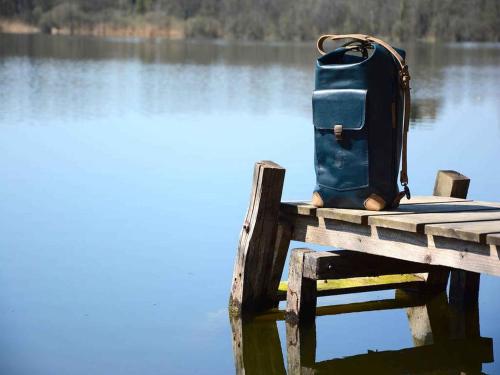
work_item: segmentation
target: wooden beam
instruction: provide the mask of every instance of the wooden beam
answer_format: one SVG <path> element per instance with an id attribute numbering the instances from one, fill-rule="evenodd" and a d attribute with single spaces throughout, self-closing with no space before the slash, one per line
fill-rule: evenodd
<path id="1" fill-rule="evenodd" d="M 304 262 L 303 277 L 316 280 L 331 279 L 341 279 L 351 277 L 365 277 L 385 275 L 391 275 L 428 272 L 434 269 L 441 269 L 441 267 L 425 264 L 405 261 L 397 259 L 385 257 L 345 250 L 325 252 L 313 252 L 305 254 Z"/>
<path id="2" fill-rule="evenodd" d="M 352 293 L 359 293 L 392 289 L 412 289 L 417 288 L 419 284 L 424 283 L 425 279 L 418 275 L 412 274 L 399 274 L 395 275 L 386 275 L 371 277 L 357 277 L 342 279 L 333 279 L 319 280 L 316 282 L 317 296 L 328 296 Z M 278 296 L 279 300 L 286 300 L 286 296 L 288 285 L 288 281 L 281 281 L 278 290 Z"/>
<path id="3" fill-rule="evenodd" d="M 261 311 L 271 307 L 275 304 L 275 299 L 269 296 L 268 288 L 274 275 L 272 271 L 273 263 L 277 263 L 274 255 L 280 203 L 285 173 L 285 169 L 275 163 L 269 161 L 257 162 L 254 169 L 253 185 L 249 206 L 241 232 L 235 264 L 229 305 L 232 312 L 238 314 Z"/>
<path id="4" fill-rule="evenodd" d="M 500 276 L 500 264 L 497 253 L 492 251 L 488 245 L 415 233 L 402 232 L 397 230 L 353 224 L 340 221 L 298 215 L 294 219 L 292 240 L 313 243 L 356 251 L 414 262 L 437 265 Z"/>
<path id="5" fill-rule="evenodd" d="M 487 244 L 498 246 L 500 246 L 500 233 L 493 233 L 487 235 L 486 240 Z M 498 250 L 500 253 L 500 248 Z"/>

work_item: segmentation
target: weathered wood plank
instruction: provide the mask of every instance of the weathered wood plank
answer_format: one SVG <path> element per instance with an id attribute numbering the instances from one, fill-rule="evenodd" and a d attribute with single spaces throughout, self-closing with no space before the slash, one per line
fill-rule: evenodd
<path id="1" fill-rule="evenodd" d="M 372 211 L 353 209 L 329 208 L 319 208 L 306 204 L 298 204 L 282 203 L 281 208 L 282 212 L 286 214 L 312 216 L 322 217 L 330 219 L 339 220 L 359 224 L 367 224 L 371 217 L 402 215 L 413 214 L 452 212 L 474 211 L 491 210 L 500 209 L 500 203 L 470 201 L 453 198 L 453 200 L 446 202 L 423 202 L 416 204 L 405 204 L 394 210 L 382 211 Z M 437 198 L 443 199 L 442 196 Z"/>
<path id="2" fill-rule="evenodd" d="M 317 294 L 318 297 L 353 293 L 358 293 L 383 290 L 408 288 L 410 289 L 418 287 L 418 285 L 426 282 L 421 276 L 412 274 L 399 274 L 397 275 L 387 275 L 371 277 L 361 277 L 342 279 L 336 279 L 318 280 L 316 284 Z M 286 300 L 286 294 L 288 287 L 288 281 L 281 281 L 278 290 L 278 298 L 281 300 Z"/>
<path id="3" fill-rule="evenodd" d="M 480 243 L 486 243 L 486 238 L 489 233 L 496 233 L 500 231 L 500 217 L 496 214 L 489 217 L 491 221 L 478 221 L 468 222 L 452 223 L 430 224 L 425 226 L 425 233 L 431 235 L 459 239 L 467 241 L 472 241 Z"/>
<path id="4" fill-rule="evenodd" d="M 273 266 L 278 219 L 285 169 L 272 162 L 265 161 L 256 163 L 254 170 L 253 183 L 249 206 L 241 232 L 237 255 L 234 268 L 230 300 L 229 305 L 233 313 L 240 314 L 244 312 L 259 311 L 272 307 L 275 302 L 275 298 L 269 298 L 268 287 L 272 274 L 271 270 Z"/>
<path id="5" fill-rule="evenodd" d="M 428 272 L 433 269 L 442 268 L 425 264 L 405 261 L 397 259 L 378 256 L 370 254 L 365 254 L 353 251 L 341 250 L 343 251 L 323 252 L 315 252 L 305 254 L 304 261 L 303 276 L 314 280 L 331 279 L 341 279 L 351 277 L 364 277 L 386 275 L 391 275 Z"/>
<path id="6" fill-rule="evenodd" d="M 310 201 L 285 201 L 287 202 L 282 202 L 281 207 L 282 212 L 289 214 L 294 214 L 312 216 L 316 216 L 317 212 L 317 208 L 312 205 Z M 405 209 L 403 208 L 407 205 L 442 203 L 463 202 L 468 200 L 458 198 L 431 196 L 416 196 L 408 200 L 404 197 L 400 203 L 400 208 Z M 365 210 L 336 209 L 327 209 L 320 209 L 327 215 L 328 210 L 339 210 L 339 213 L 344 212 L 348 215 L 352 211 L 356 211 L 370 213 Z"/>
<path id="7" fill-rule="evenodd" d="M 500 233 L 491 233 L 493 234 L 488 234 L 486 238 L 486 242 L 491 245 L 493 245 L 500 246 Z"/>
<path id="8" fill-rule="evenodd" d="M 438 265 L 500 276 L 500 264 L 497 253 L 491 251 L 488 245 L 440 237 L 435 237 L 417 233 L 404 232 L 396 230 L 355 224 L 334 220 L 304 216 L 295 216 L 292 240 L 307 242 L 346 249 L 426 264 Z"/>
<path id="9" fill-rule="evenodd" d="M 467 212 L 451 212 L 429 213 L 424 213 L 404 215 L 395 215 L 373 216 L 369 218 L 368 223 L 371 225 L 375 225 L 380 227 L 396 229 L 411 232 L 419 232 L 424 233 L 424 229 L 426 225 L 440 223 L 454 223 L 480 221 L 493 220 L 500 220 L 500 210 L 493 210 L 488 207 L 481 211 L 478 211 L 474 208 Z M 477 210 L 481 210 L 484 206 L 478 206 Z"/>

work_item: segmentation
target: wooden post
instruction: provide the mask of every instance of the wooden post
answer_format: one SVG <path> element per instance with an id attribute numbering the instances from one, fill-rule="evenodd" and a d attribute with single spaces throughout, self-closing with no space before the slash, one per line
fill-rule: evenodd
<path id="1" fill-rule="evenodd" d="M 273 301 L 273 307 L 278 307 L 280 299 L 278 293 L 279 286 L 285 263 L 292 233 L 292 226 L 287 222 L 285 218 L 281 218 L 278 225 L 274 250 L 272 266 L 270 272 L 270 280 L 267 287 L 266 301 Z"/>
<path id="2" fill-rule="evenodd" d="M 285 173 L 285 169 L 272 161 L 263 161 L 255 164 L 251 197 L 249 206 L 241 233 L 234 269 L 230 300 L 229 305 L 232 312 L 238 314 L 261 311 L 274 306 L 276 299 L 269 296 L 268 288 L 272 276 L 277 272 L 273 272 L 273 261 L 278 267 L 280 261 L 276 261 L 274 256 L 280 204 Z M 275 291 L 277 294 L 277 285 Z"/>
<path id="3" fill-rule="evenodd" d="M 308 249 L 296 249 L 292 251 L 289 268 L 286 313 L 286 320 L 291 324 L 295 324 L 314 321 L 316 310 L 316 302 L 317 292 L 316 279 L 313 279 L 304 277 L 304 262 L 306 253 L 313 253 L 313 251 Z"/>
<path id="4" fill-rule="evenodd" d="M 447 170 L 441 170 L 437 173 L 433 195 L 438 196 L 460 198 L 466 199 L 470 183 L 470 179 L 467 177 L 455 171 Z"/>
<path id="5" fill-rule="evenodd" d="M 455 171 L 447 170 L 441 170 L 437 172 L 433 195 L 438 196 L 467 199 L 467 197 L 470 180 L 469 178 Z M 426 283 L 426 289 L 435 292 L 446 291 L 450 273 L 450 269 L 443 269 L 434 271 L 428 273 Z"/>
<path id="6" fill-rule="evenodd" d="M 480 275 L 479 273 L 468 272 L 459 270 L 454 270 L 451 275 L 449 300 L 451 312 L 451 333 L 453 338 L 472 338 L 480 336 L 479 313 L 479 297 Z"/>

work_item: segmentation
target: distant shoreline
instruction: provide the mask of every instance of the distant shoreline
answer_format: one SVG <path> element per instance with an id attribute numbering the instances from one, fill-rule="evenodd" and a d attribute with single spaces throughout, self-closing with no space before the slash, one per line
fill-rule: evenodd
<path id="1" fill-rule="evenodd" d="M 43 30 L 39 27 L 30 24 L 21 20 L 15 19 L 0 19 L 0 33 L 13 34 L 36 34 L 59 35 L 93 36 L 102 37 L 135 37 L 147 39 L 150 38 L 160 38 L 176 40 L 186 39 L 183 27 L 179 24 L 172 25 L 171 27 L 162 27 L 149 23 L 145 22 L 124 26 L 117 25 L 109 23 L 97 23 L 93 25 L 82 25 L 78 26 L 57 28 L 53 27 L 49 30 Z"/>

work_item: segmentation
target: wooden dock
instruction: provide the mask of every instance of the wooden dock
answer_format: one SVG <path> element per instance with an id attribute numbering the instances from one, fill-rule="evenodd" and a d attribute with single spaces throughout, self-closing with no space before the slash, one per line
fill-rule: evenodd
<path id="1" fill-rule="evenodd" d="M 280 283 L 290 241 L 319 244 L 361 253 L 407 262 L 428 266 L 422 267 L 401 266 L 401 273 L 409 272 L 398 280 L 393 279 L 385 284 L 395 288 L 398 283 L 419 282 L 426 289 L 437 291 L 446 289 L 451 272 L 450 299 L 461 305 L 477 296 L 479 288 L 479 277 L 481 273 L 500 276 L 500 203 L 466 200 L 469 181 L 467 177 L 452 171 L 440 171 L 437 177 L 433 196 L 419 196 L 403 202 L 397 210 L 376 212 L 363 210 L 324 208 L 317 209 L 306 202 L 280 202 L 285 173 L 285 169 L 272 162 L 256 163 L 249 208 L 242 228 L 234 270 L 229 308 L 238 315 L 265 311 L 276 306 L 283 296 L 287 284 Z M 368 290 L 376 284 L 382 288 L 384 281 L 371 275 L 357 275 L 365 280 L 358 280 L 357 290 Z M 317 289 L 324 295 L 339 289 L 338 282 L 330 288 Z M 394 269 L 390 269 L 384 274 L 394 274 Z M 351 269 L 345 269 L 345 275 L 349 276 Z"/>

